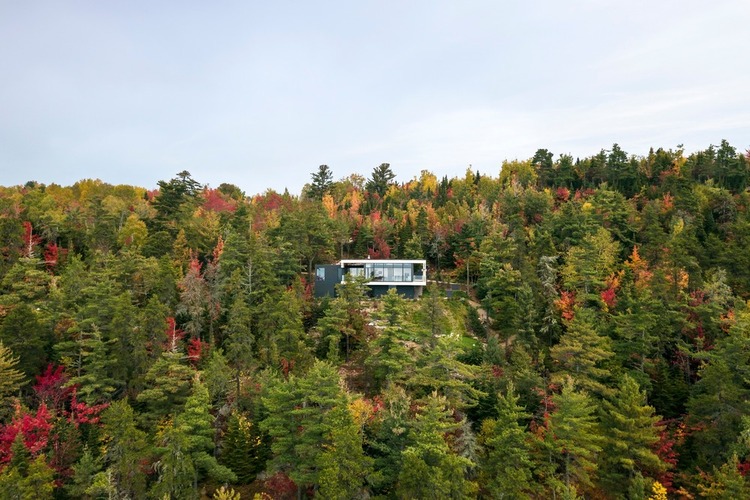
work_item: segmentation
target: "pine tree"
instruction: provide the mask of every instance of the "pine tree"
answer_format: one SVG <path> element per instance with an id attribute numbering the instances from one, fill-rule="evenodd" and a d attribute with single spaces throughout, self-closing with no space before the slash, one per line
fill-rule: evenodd
<path id="1" fill-rule="evenodd" d="M 377 194 L 381 199 L 384 197 L 391 182 L 396 176 L 392 171 L 389 163 L 382 163 L 373 170 L 372 174 L 365 187 L 369 193 Z"/>
<path id="2" fill-rule="evenodd" d="M 183 460 L 192 461 L 192 468 L 195 474 L 193 480 L 194 489 L 197 493 L 197 484 L 204 477 L 208 477 L 220 483 L 237 481 L 237 476 L 228 468 L 219 464 L 213 454 L 214 446 L 213 438 L 215 433 L 213 426 L 213 418 L 209 412 L 210 403 L 208 390 L 200 380 L 196 379 L 193 383 L 192 392 L 185 402 L 184 410 L 174 418 L 173 430 L 169 432 L 166 440 L 169 446 L 167 453 L 172 453 L 171 445 L 179 443 L 183 456 Z M 186 437 L 183 445 L 183 435 Z"/>
<path id="3" fill-rule="evenodd" d="M 725 337 L 718 341 L 715 348 L 707 355 L 708 361 L 700 370 L 700 380 L 693 386 L 688 405 L 690 421 L 701 426 L 693 437 L 696 456 L 699 466 L 717 466 L 725 462 L 743 427 L 742 417 L 750 414 L 750 351 L 748 347 L 750 340 L 750 313 L 744 311 L 738 314 L 736 321 Z"/>
<path id="4" fill-rule="evenodd" d="M 73 471 L 72 481 L 65 486 L 65 489 L 72 498 L 79 498 L 88 500 L 92 498 L 91 491 L 95 481 L 96 476 L 100 471 L 102 467 L 102 462 L 99 457 L 95 457 L 87 447 L 84 451 L 81 457 L 76 464 L 72 467 Z"/>
<path id="5" fill-rule="evenodd" d="M 105 343 L 97 326 L 93 325 L 89 328 L 81 329 L 74 327 L 72 332 L 73 340 L 59 343 L 54 347 L 60 354 L 63 361 L 72 374 L 69 384 L 77 386 L 77 392 L 82 400 L 90 405 L 109 401 L 117 388 L 116 383 L 110 376 L 112 366 L 116 360 L 107 353 L 107 344 L 111 345 L 115 342 Z"/>
<path id="6" fill-rule="evenodd" d="M 569 249 L 561 272 L 565 285 L 570 289 L 580 290 L 587 300 L 596 300 L 595 293 L 599 287 L 603 286 L 607 277 L 614 271 L 615 264 L 620 248 L 618 243 L 612 239 L 610 232 L 602 226 L 593 234 L 585 236 L 580 245 Z"/>
<path id="7" fill-rule="evenodd" d="M 544 447 L 547 451 L 556 471 L 552 477 L 548 478 L 549 484 L 553 489 L 567 492 L 582 491 L 593 486 L 593 476 L 598 467 L 597 458 L 604 442 L 596 415 L 597 407 L 586 393 L 575 390 L 572 379 L 567 379 L 563 384 L 562 391 L 551 398 L 556 410 L 549 415 L 546 424 Z"/>
<path id="8" fill-rule="evenodd" d="M 254 480 L 257 474 L 265 468 L 266 454 L 266 447 L 261 438 L 258 428 L 244 415 L 235 410 L 228 419 L 226 432 L 224 436 L 221 457 L 221 462 L 233 471 L 237 476 L 238 484 L 249 484 Z"/>
<path id="9" fill-rule="evenodd" d="M 55 488 L 54 476 L 55 472 L 46 462 L 46 456 L 41 454 L 32 460 L 29 460 L 23 470 L 12 464 L 0 472 L 0 497 L 4 500 L 49 499 L 53 498 L 53 492 Z"/>
<path id="10" fill-rule="evenodd" d="M 477 400 L 485 394 L 472 385 L 479 372 L 479 367 L 467 364 L 457 359 L 459 353 L 458 336 L 446 336 L 436 339 L 433 346 L 424 346 L 415 362 L 416 368 L 413 376 L 406 381 L 407 386 L 414 389 L 414 394 L 419 397 L 426 397 L 434 391 L 438 391 L 447 398 L 452 407 L 463 410 L 476 404 Z"/>
<path id="11" fill-rule="evenodd" d="M 51 333 L 41 313 L 35 310 L 27 303 L 22 303 L 13 307 L 4 318 L 0 327 L 0 340 L 6 348 L 10 349 L 19 360 L 17 367 L 25 376 L 30 378 L 42 371 L 49 361 L 48 350 L 51 344 Z"/>
<path id="12" fill-rule="evenodd" d="M 24 379 L 24 375 L 17 369 L 19 362 L 18 357 L 13 356 L 13 352 L 0 341 L 0 422 L 9 415 L 9 407 L 8 400 L 10 396 L 18 392 Z"/>
<path id="13" fill-rule="evenodd" d="M 363 438 L 348 408 L 342 404 L 328 412 L 326 419 L 330 430 L 323 445 L 324 451 L 318 458 L 320 493 L 321 498 L 345 500 L 356 497 L 362 492 L 365 481 L 373 472 L 373 459 L 365 455 L 362 448 Z"/>
<path id="14" fill-rule="evenodd" d="M 621 378 L 617 391 L 611 399 L 603 401 L 603 412 L 602 425 L 606 435 L 607 453 L 604 461 L 607 465 L 607 471 L 603 474 L 611 488 L 617 488 L 634 479 L 636 475 L 642 472 L 652 477 L 665 469 L 665 465 L 653 451 L 653 445 L 659 441 L 658 430 L 656 424 L 661 418 L 654 415 L 654 408 L 646 404 L 646 394 L 642 392 L 634 379 L 626 375 Z"/>
<path id="15" fill-rule="evenodd" d="M 301 303 L 292 290 L 281 290 L 277 288 L 267 293 L 258 310 L 258 353 L 260 361 L 267 366 L 278 367 L 282 359 L 294 363 L 299 370 L 303 370 L 311 363 L 311 354 L 305 342 L 304 329 L 302 318 Z"/>
<path id="16" fill-rule="evenodd" d="M 325 194 L 331 189 L 333 178 L 333 173 L 327 165 L 320 165 L 318 171 L 312 174 L 312 182 L 308 190 L 308 196 L 314 200 L 321 200 L 324 194 Z"/>
<path id="17" fill-rule="evenodd" d="M 398 476 L 402 469 L 403 452 L 410 443 L 411 430 L 409 424 L 409 413 L 412 406 L 412 400 L 403 388 L 394 384 L 388 384 L 382 394 L 383 410 L 376 415 L 371 427 L 371 431 L 366 442 L 368 449 L 368 456 L 373 456 L 376 473 L 373 477 L 373 493 L 377 495 L 393 496 Z"/>
<path id="18" fill-rule="evenodd" d="M 701 497 L 711 499 L 732 500 L 750 497 L 750 485 L 744 476 L 738 471 L 739 461 L 737 455 L 733 454 L 729 460 L 718 469 L 714 467 L 713 474 L 708 475 L 705 479 L 705 484 L 699 484 L 698 487 Z"/>
<path id="19" fill-rule="evenodd" d="M 604 395 L 610 392 L 605 382 L 610 373 L 602 364 L 613 356 L 610 339 L 598 333 L 595 328 L 596 320 L 595 314 L 591 309 L 575 309 L 575 315 L 568 325 L 567 332 L 563 334 L 558 345 L 554 346 L 550 352 L 550 356 L 554 362 L 553 382 L 562 382 L 568 377 L 572 377 L 578 387 L 599 395 Z"/>
<path id="20" fill-rule="evenodd" d="M 118 491 L 133 498 L 141 498 L 145 495 L 146 487 L 146 476 L 142 464 L 148 457 L 149 449 L 145 433 L 136 427 L 135 413 L 126 400 L 114 401 L 102 415 L 102 433 L 101 440 L 103 447 L 103 459 L 111 478 L 111 482 Z"/>
<path id="21" fill-rule="evenodd" d="M 55 471 L 46 463 L 46 458 L 43 454 L 36 457 L 29 465 L 28 470 L 24 478 L 20 481 L 19 486 L 22 494 L 22 498 L 39 499 L 51 498 L 55 487 L 54 479 L 55 475 Z"/>
<path id="22" fill-rule="evenodd" d="M 227 361 L 234 369 L 236 380 L 236 397 L 239 397 L 241 389 L 241 379 L 243 371 L 248 369 L 253 364 L 253 347 L 255 339 L 251 329 L 252 318 L 250 309 L 242 294 L 236 296 L 229 310 L 226 324 L 224 330 L 225 339 L 224 343 Z"/>
<path id="23" fill-rule="evenodd" d="M 382 387 L 386 382 L 403 383 L 413 374 L 412 359 L 404 343 L 408 338 L 408 333 L 399 325 L 389 325 L 380 331 L 378 336 L 371 343 L 366 364 L 372 371 L 373 381 L 376 388 Z"/>
<path id="24" fill-rule="evenodd" d="M 483 422 L 479 439 L 481 450 L 479 464 L 479 485 L 491 498 L 520 498 L 527 494 L 531 488 L 531 471 L 533 466 L 526 432 L 518 421 L 527 417 L 518 403 L 518 397 L 514 393 L 514 386 L 510 384 L 506 393 L 499 396 L 497 405 L 498 419 L 488 419 Z"/>
<path id="25" fill-rule="evenodd" d="M 396 493 L 400 498 L 467 498 L 476 493 L 477 485 L 466 478 L 467 469 L 473 465 L 471 461 L 452 452 L 443 436 L 448 432 L 454 431 L 459 426 L 450 420 L 451 411 L 445 398 L 434 394 L 425 400 L 425 405 L 414 421 L 413 444 L 402 451 L 402 467 L 399 475 Z"/>
<path id="26" fill-rule="evenodd" d="M 159 460 L 153 465 L 158 474 L 158 478 L 151 488 L 151 494 L 156 498 L 194 499 L 198 497 L 195 483 L 197 475 L 194 462 L 190 456 L 191 446 L 189 433 L 185 429 L 170 422 L 168 426 L 162 429 L 157 435 L 157 450 L 159 454 Z"/>
<path id="27" fill-rule="evenodd" d="M 189 395 L 191 383 L 195 373 L 193 369 L 185 364 L 183 354 L 176 350 L 163 352 L 161 356 L 152 366 L 145 377 L 146 389 L 139 393 L 136 398 L 138 402 L 146 405 L 147 412 L 143 414 L 144 419 L 152 424 L 163 418 L 179 409 Z"/>
<path id="28" fill-rule="evenodd" d="M 215 407 L 219 407 L 227 400 L 227 396 L 233 386 L 232 379 L 232 371 L 221 349 L 211 349 L 207 360 L 203 363 L 202 380 L 206 386 L 209 392 L 211 405 Z"/>
<path id="29" fill-rule="evenodd" d="M 328 363 L 317 361 L 304 377 L 297 378 L 291 375 L 288 381 L 276 384 L 269 389 L 268 395 L 262 399 L 268 415 L 261 423 L 261 429 L 269 433 L 273 455 L 270 465 L 272 470 L 286 472 L 301 490 L 318 484 L 319 460 L 322 450 L 320 445 L 331 430 L 325 415 L 337 406 L 346 404 L 345 394 L 341 390 L 339 376 L 335 368 Z"/>

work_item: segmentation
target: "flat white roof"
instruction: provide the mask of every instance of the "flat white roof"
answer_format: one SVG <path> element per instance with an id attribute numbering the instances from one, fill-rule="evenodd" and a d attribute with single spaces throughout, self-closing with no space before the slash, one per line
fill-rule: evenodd
<path id="1" fill-rule="evenodd" d="M 363 264 L 372 263 L 386 264 L 390 263 L 394 264 L 398 263 L 407 264 L 421 264 L 426 266 L 426 260 L 414 259 L 410 260 L 406 259 L 344 259 L 339 262 L 342 267 L 346 264 Z"/>

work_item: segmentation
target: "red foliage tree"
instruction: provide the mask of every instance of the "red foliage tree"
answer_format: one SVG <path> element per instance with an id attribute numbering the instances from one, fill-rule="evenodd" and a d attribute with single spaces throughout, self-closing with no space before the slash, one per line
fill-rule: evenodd
<path id="1" fill-rule="evenodd" d="M 207 352 L 209 351 L 210 347 L 208 343 L 204 342 L 197 338 L 191 338 L 187 343 L 187 355 L 188 359 L 193 366 L 197 366 L 200 361 Z"/>
<path id="2" fill-rule="evenodd" d="M 33 234 L 33 230 L 31 222 L 27 221 L 23 222 L 24 229 L 23 246 L 24 244 L 23 255 L 25 257 L 29 257 L 29 258 L 34 256 L 34 248 L 41 243 L 41 238 L 38 236 Z"/>
<path id="3" fill-rule="evenodd" d="M 203 202 L 202 207 L 204 210 L 216 212 L 220 213 L 225 212 L 234 212 L 237 208 L 235 201 L 229 198 L 216 189 L 206 188 L 203 193 L 204 202 Z"/>
<path id="4" fill-rule="evenodd" d="M 24 444 L 32 456 L 36 456 L 46 448 L 49 440 L 50 431 L 53 425 L 53 416 L 49 411 L 46 404 L 42 403 L 34 414 L 23 412 L 19 404 L 16 405 L 16 413 L 10 424 L 0 429 L 0 464 L 8 463 L 12 458 L 12 446 L 18 434 L 22 433 Z"/>
<path id="5" fill-rule="evenodd" d="M 37 397 L 41 403 L 50 407 L 57 411 L 61 411 L 66 403 L 71 397 L 75 391 L 74 387 L 66 385 L 69 379 L 65 371 L 65 367 L 59 364 L 56 368 L 53 364 L 49 364 L 43 374 L 36 376 L 36 384 L 32 387 Z"/>
<path id="6" fill-rule="evenodd" d="M 167 339 L 164 349 L 172 352 L 176 350 L 179 343 L 185 336 L 185 332 L 182 330 L 176 327 L 176 322 L 175 318 L 170 316 L 171 317 L 167 317 L 167 324 L 165 332 Z"/>

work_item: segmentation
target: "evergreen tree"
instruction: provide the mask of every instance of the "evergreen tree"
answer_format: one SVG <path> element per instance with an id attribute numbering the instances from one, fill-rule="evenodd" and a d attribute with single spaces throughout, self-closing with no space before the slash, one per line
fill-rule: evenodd
<path id="1" fill-rule="evenodd" d="M 239 396 L 241 388 L 241 378 L 243 371 L 247 370 L 253 363 L 253 347 L 255 340 L 251 330 L 251 326 L 252 318 L 249 306 L 240 294 L 233 301 L 228 313 L 227 322 L 224 328 L 226 358 L 229 363 L 234 369 L 236 380 L 236 396 Z"/>
<path id="2" fill-rule="evenodd" d="M 60 354 L 63 362 L 72 374 L 69 384 L 77 386 L 77 392 L 83 401 L 89 404 L 94 404 L 109 401 L 117 389 L 115 381 L 110 376 L 111 368 L 115 361 L 109 354 L 105 343 L 97 327 L 93 324 L 91 329 L 81 330 L 76 327 L 72 328 L 73 339 L 72 341 L 58 343 L 55 348 Z"/>
<path id="3" fill-rule="evenodd" d="M 171 423 L 157 434 L 157 448 L 160 458 L 153 466 L 158 474 L 158 478 L 151 488 L 151 495 L 156 498 L 195 499 L 199 498 L 194 483 L 196 476 L 195 463 L 190 457 L 191 446 L 189 433 L 185 429 Z"/>
<path id="4" fill-rule="evenodd" d="M 288 381 L 274 385 L 262 400 L 268 415 L 261 423 L 261 428 L 270 435 L 273 454 L 270 466 L 272 470 L 286 472 L 301 490 L 318 484 L 321 449 L 320 445 L 331 430 L 330 424 L 326 417 L 329 412 L 338 406 L 347 404 L 339 384 L 340 380 L 337 371 L 332 365 L 318 361 L 304 377 L 298 378 L 290 376 Z"/>
<path id="5" fill-rule="evenodd" d="M 137 395 L 136 400 L 146 406 L 147 411 L 142 415 L 149 424 L 153 424 L 161 419 L 179 410 L 189 396 L 191 383 L 195 373 L 193 369 L 185 364 L 183 354 L 176 350 L 163 352 L 160 358 L 152 365 L 145 377 L 146 389 Z"/>
<path id="6" fill-rule="evenodd" d="M 565 285 L 570 289 L 580 290 L 586 300 L 596 301 L 595 292 L 605 284 L 605 280 L 614 270 L 620 248 L 618 243 L 612 239 L 610 232 L 601 226 L 594 234 L 586 235 L 580 245 L 570 248 L 566 255 L 565 264 L 562 268 L 561 272 Z"/>
<path id="7" fill-rule="evenodd" d="M 196 496 L 198 492 L 198 483 L 206 476 L 219 483 L 230 482 L 235 482 L 238 478 L 229 468 L 218 463 L 213 453 L 214 447 L 213 439 L 215 432 L 213 428 L 213 418 L 209 412 L 210 403 L 208 390 L 200 380 L 196 379 L 193 383 L 191 395 L 186 400 L 184 410 L 175 417 L 171 428 L 167 430 L 163 436 L 162 461 L 163 467 L 159 482 L 167 489 L 171 488 L 182 489 L 183 476 L 188 469 L 193 472 L 192 480 L 193 490 Z M 174 462 L 178 457 L 184 462 L 191 462 L 184 469 L 176 468 Z"/>
<path id="8" fill-rule="evenodd" d="M 576 385 L 581 388 L 596 394 L 604 395 L 610 392 L 606 384 L 606 378 L 611 374 L 603 365 L 613 354 L 609 337 L 601 335 L 595 330 L 596 318 L 595 313 L 589 309 L 580 308 L 575 310 L 574 317 L 569 323 L 567 332 L 563 334 L 558 345 L 554 346 L 550 351 L 550 356 L 555 364 L 552 380 L 558 382 L 563 381 L 568 377 L 572 377 Z"/>
<path id="9" fill-rule="evenodd" d="M 425 405 L 414 421 L 413 444 L 402 451 L 402 468 L 398 478 L 397 495 L 402 498 L 467 498 L 476 493 L 477 485 L 466 478 L 467 469 L 473 465 L 471 461 L 452 452 L 445 440 L 445 434 L 455 430 L 458 426 L 450 420 L 450 409 L 445 398 L 434 394 L 425 400 Z"/>
<path id="10" fill-rule="evenodd" d="M 235 473 L 239 484 L 249 484 L 255 479 L 256 475 L 265 468 L 266 454 L 266 445 L 262 440 L 258 428 L 244 415 L 235 410 L 230 416 L 227 423 L 227 428 L 223 442 L 223 450 L 221 454 L 221 462 Z"/>
<path id="11" fill-rule="evenodd" d="M 9 414 L 8 410 L 9 406 L 8 401 L 9 397 L 18 392 L 25 377 L 17 368 L 19 361 L 18 357 L 15 357 L 9 348 L 5 347 L 0 339 L 0 422 L 6 418 Z"/>
<path id="12" fill-rule="evenodd" d="M 750 495 L 750 486 L 747 480 L 740 472 L 738 468 L 739 462 L 737 455 L 732 455 L 728 461 L 719 468 L 714 468 L 713 473 L 706 477 L 703 484 L 699 484 L 698 488 L 702 498 L 712 499 L 731 500 L 743 498 L 748 498 Z"/>
<path id="13" fill-rule="evenodd" d="M 17 367 L 25 376 L 30 378 L 42 371 L 49 361 L 48 350 L 51 344 L 51 336 L 45 320 L 40 313 L 24 302 L 13 307 L 4 318 L 0 327 L 0 341 L 18 357 L 19 361 Z"/>
<path id="14" fill-rule="evenodd" d="M 700 380 L 693 386 L 688 405 L 690 421 L 696 424 L 702 424 L 700 430 L 693 436 L 696 459 L 699 466 L 718 466 L 727 460 L 731 449 L 743 427 L 742 417 L 750 414 L 750 350 L 750 313 L 743 311 L 738 316 L 736 321 L 726 336 L 718 341 L 714 350 L 708 354 L 708 362 L 700 369 Z"/>
<path id="15" fill-rule="evenodd" d="M 331 410 L 326 417 L 327 425 L 331 428 L 323 446 L 325 451 L 318 458 L 320 493 L 321 498 L 346 500 L 361 495 L 366 478 L 373 473 L 373 459 L 364 454 L 362 446 L 362 436 L 349 410 L 346 406 L 341 405 Z"/>
<path id="16" fill-rule="evenodd" d="M 652 449 L 659 440 L 658 429 L 655 425 L 661 418 L 654 415 L 654 408 L 646 404 L 646 394 L 642 392 L 634 379 L 626 375 L 621 378 L 617 391 L 611 399 L 603 401 L 603 410 L 602 425 L 605 432 L 607 447 L 605 458 L 606 471 L 602 473 L 611 492 L 625 484 L 632 483 L 640 473 L 645 473 L 652 477 L 665 470 L 665 465 Z"/>
<path id="17" fill-rule="evenodd" d="M 382 163 L 373 170 L 371 177 L 367 182 L 365 189 L 370 193 L 377 194 L 382 199 L 385 195 L 391 182 L 396 176 L 392 171 L 389 163 Z"/>
<path id="18" fill-rule="evenodd" d="M 488 419 L 483 422 L 479 439 L 480 451 L 479 466 L 479 486 L 490 498 L 521 498 L 531 490 L 531 472 L 533 465 L 526 433 L 519 421 L 528 417 L 518 403 L 518 397 L 514 393 L 514 386 L 510 384 L 506 393 L 499 396 L 497 404 L 498 419 Z"/>
<path id="19" fill-rule="evenodd" d="M 415 374 L 406 382 L 408 387 L 413 388 L 415 396 L 426 397 L 434 391 L 438 391 L 447 398 L 452 407 L 463 410 L 476 404 L 477 400 L 485 394 L 472 385 L 479 372 L 479 367 L 464 363 L 458 359 L 459 349 L 457 336 L 446 336 L 438 339 L 433 346 L 426 346 L 420 351 L 419 356 L 415 361 Z"/>
<path id="20" fill-rule="evenodd" d="M 203 370 L 201 376 L 208 390 L 210 398 L 210 403 L 212 407 L 220 407 L 226 400 L 232 386 L 232 371 L 221 349 L 212 349 L 207 359 L 204 363 Z"/>
<path id="21" fill-rule="evenodd" d="M 368 456 L 373 456 L 376 473 L 373 478 L 374 493 L 382 495 L 393 496 L 398 476 L 402 469 L 403 452 L 410 443 L 411 430 L 409 424 L 409 414 L 412 404 L 410 397 L 403 388 L 394 384 L 389 384 L 382 392 L 383 410 L 374 416 L 373 423 L 369 428 L 370 433 L 365 441 L 368 448 Z"/>
<path id="22" fill-rule="evenodd" d="M 586 393 L 575 390 L 571 378 L 563 382 L 562 391 L 551 398 L 555 409 L 547 418 L 543 446 L 547 452 L 552 466 L 552 475 L 546 478 L 548 484 L 553 490 L 570 493 L 576 492 L 580 493 L 592 487 L 594 474 L 598 468 L 597 458 L 602 449 L 604 442 L 596 415 L 597 409 L 594 403 Z"/>
<path id="23" fill-rule="evenodd" d="M 146 491 L 146 475 L 142 463 L 148 458 L 149 450 L 146 433 L 137 428 L 135 420 L 136 416 L 132 408 L 124 399 L 112 403 L 102 415 L 102 431 L 101 440 L 103 447 L 103 459 L 113 487 L 124 496 L 135 498 L 142 498 Z"/>
<path id="24" fill-rule="evenodd" d="M 76 464 L 72 467 L 73 471 L 72 482 L 66 485 L 65 489 L 72 498 L 78 498 L 88 500 L 92 499 L 93 486 L 102 467 L 101 459 L 93 455 L 89 449 L 85 449 L 81 457 Z"/>
<path id="25" fill-rule="evenodd" d="M 11 464 L 0 473 L 0 499 L 16 500 L 37 499 L 52 499 L 55 486 L 54 479 L 55 471 L 47 464 L 45 455 L 41 454 L 29 461 L 24 468 L 20 469 L 17 465 Z"/>
<path id="26" fill-rule="evenodd" d="M 318 171 L 312 174 L 312 182 L 308 190 L 308 196 L 314 200 L 319 200 L 330 190 L 333 183 L 333 173 L 327 165 L 320 165 Z"/>

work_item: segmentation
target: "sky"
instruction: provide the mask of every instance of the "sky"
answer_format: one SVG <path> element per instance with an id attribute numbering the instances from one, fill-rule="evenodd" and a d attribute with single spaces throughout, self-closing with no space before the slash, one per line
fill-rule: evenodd
<path id="1" fill-rule="evenodd" d="M 398 182 L 407 182 L 427 169 L 438 176 L 462 177 L 468 168 L 497 177 L 503 160 L 528 159 L 540 148 L 584 158 L 616 144 L 631 155 L 646 155 L 650 147 L 696 151 L 726 139 L 741 152 L 750 148 L 750 3 L 746 0 L 545 0 L 253 1 L 24 1 L 0 0 L 0 185 L 16 185 L 31 181 L 69 185 L 86 178 L 151 188 L 187 169 L 198 182 L 214 187 L 231 182 L 251 196 L 271 189 L 298 194 L 321 164 L 328 164 L 337 180 L 357 173 L 367 178 L 380 163 L 389 162 Z"/>

